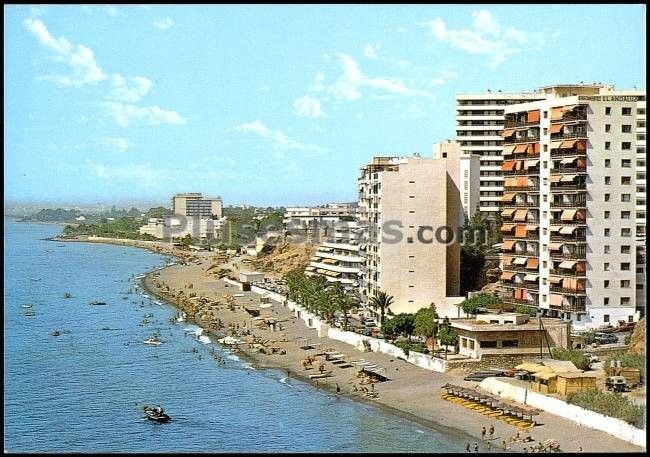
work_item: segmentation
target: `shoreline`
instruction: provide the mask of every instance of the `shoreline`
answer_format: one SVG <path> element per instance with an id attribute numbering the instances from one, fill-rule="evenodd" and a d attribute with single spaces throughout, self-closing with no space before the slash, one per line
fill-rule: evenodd
<path id="1" fill-rule="evenodd" d="M 384 354 L 361 352 L 344 343 L 315 336 L 316 331 L 307 327 L 280 303 L 273 302 L 272 310 L 285 326 L 284 340 L 275 344 L 286 349 L 286 355 L 274 355 L 255 352 L 254 346 L 236 351 L 257 368 L 283 370 L 291 377 L 319 389 L 376 407 L 393 415 L 445 434 L 481 444 L 484 453 L 486 442 L 481 439 L 480 427 L 494 424 L 497 431 L 493 451 L 499 451 L 497 444 L 516 433 L 517 428 L 440 399 L 441 387 L 445 381 L 474 388 L 476 383 L 465 382 L 457 375 L 428 372 L 401 360 L 395 360 Z M 244 310 L 244 299 L 258 303 L 260 296 L 252 292 L 240 293 L 236 286 L 226 284 L 210 276 L 202 265 L 209 262 L 214 253 L 192 254 L 192 260 L 145 273 L 139 284 L 144 292 L 188 314 L 186 321 L 202 328 L 207 336 L 219 338 L 231 335 L 243 340 L 239 335 L 235 335 L 235 326 L 247 329 L 249 321 L 253 335 L 268 339 L 278 336 L 278 332 L 253 329 L 252 320 Z M 301 357 L 309 354 L 299 349 L 298 338 L 319 343 L 355 358 L 360 356 L 389 370 L 391 382 L 377 384 L 378 399 L 370 399 L 348 389 L 356 380 L 336 366 L 328 367 L 337 373 L 331 378 L 317 381 L 309 378 L 309 372 L 300 369 Z M 549 438 L 557 439 L 565 452 L 576 452 L 579 444 L 585 452 L 644 452 L 644 448 L 618 439 L 606 433 L 580 426 L 574 422 L 543 412 L 538 423 L 529 433 L 539 442 Z M 91 242 L 144 248 L 156 253 L 184 259 L 189 256 L 186 252 L 173 249 L 166 243 L 104 238 L 98 239 L 63 239 L 56 237 L 54 241 Z M 232 311 L 225 306 L 199 306 L 197 299 L 212 296 L 212 303 L 225 292 L 239 295 Z M 525 443 L 510 443 L 510 452 L 522 452 Z M 225 327 L 215 328 L 214 319 L 234 326 L 230 334 Z M 184 291 L 188 286 L 193 292 L 197 300 L 192 301 Z M 339 383 L 344 388 L 336 394 L 336 387 Z M 580 443 L 575 440 L 580 436 Z"/>

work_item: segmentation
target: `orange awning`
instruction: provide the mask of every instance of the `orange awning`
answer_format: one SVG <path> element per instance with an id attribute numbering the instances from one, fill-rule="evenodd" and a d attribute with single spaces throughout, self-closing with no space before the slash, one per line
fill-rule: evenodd
<path id="1" fill-rule="evenodd" d="M 510 232 L 515 226 L 515 224 L 503 224 L 501 227 L 501 232 Z"/>
<path id="2" fill-rule="evenodd" d="M 564 141 L 552 141 L 551 144 L 551 149 L 556 149 L 560 148 L 560 147 L 563 142 Z"/>
<path id="3" fill-rule="evenodd" d="M 553 306 L 561 306 L 562 304 L 562 299 L 563 299 L 562 295 L 552 294 L 550 296 L 550 304 Z"/>
<path id="4" fill-rule="evenodd" d="M 539 122 L 540 118 L 540 110 L 532 110 L 534 111 L 529 111 L 527 114 L 527 122 L 531 123 L 534 122 Z"/>
<path id="5" fill-rule="evenodd" d="M 513 187 L 517 186 L 517 178 L 513 177 L 506 177 L 504 180 L 504 187 Z"/>
<path id="6" fill-rule="evenodd" d="M 508 137 L 515 133 L 515 129 L 504 129 L 502 135 L 504 137 Z"/>
<path id="7" fill-rule="evenodd" d="M 514 272 L 503 272 L 501 275 L 500 279 L 509 281 L 517 274 Z"/>
<path id="8" fill-rule="evenodd" d="M 555 133 L 560 133 L 562 130 L 564 126 L 561 124 L 552 124 L 550 127 L 550 133 L 554 134 Z"/>
<path id="9" fill-rule="evenodd" d="M 526 152 L 528 145 L 526 144 L 517 144 L 514 150 L 515 153 L 519 153 Z"/>
<path id="10" fill-rule="evenodd" d="M 526 187 L 529 185 L 528 182 L 528 178 L 524 176 L 525 177 L 520 177 L 516 178 L 516 182 L 517 182 L 516 186 L 521 187 Z"/>
<path id="11" fill-rule="evenodd" d="M 550 283 L 553 284 L 558 284 L 562 282 L 562 278 L 560 277 L 550 276 L 549 279 Z"/>
<path id="12" fill-rule="evenodd" d="M 562 175 L 551 175 L 549 179 L 549 180 L 551 183 L 555 183 L 560 182 L 561 176 Z"/>
<path id="13" fill-rule="evenodd" d="M 517 210 L 513 209 L 506 209 L 501 212 L 501 216 L 508 217 L 509 217 Z"/>
<path id="14" fill-rule="evenodd" d="M 584 140 L 578 140 L 576 144 L 576 148 L 579 150 L 586 150 L 586 141 Z"/>
<path id="15" fill-rule="evenodd" d="M 527 216 L 528 211 L 524 209 L 520 210 L 516 210 L 513 220 L 516 221 L 525 221 Z"/>
<path id="16" fill-rule="evenodd" d="M 501 201 L 504 202 L 509 202 L 513 200 L 515 196 L 515 193 L 504 193 L 501 198 Z"/>
<path id="17" fill-rule="evenodd" d="M 531 145 L 532 147 L 533 148 L 529 148 L 528 154 L 531 155 L 538 155 L 540 152 L 540 147 L 541 149 L 540 143 L 535 143 Z"/>
<path id="18" fill-rule="evenodd" d="M 515 165 L 516 162 L 512 161 L 504 161 L 502 164 L 502 170 L 505 171 L 511 171 L 514 169 Z"/>
<path id="19" fill-rule="evenodd" d="M 569 149 L 574 147 L 574 146 L 577 142 L 577 140 L 566 140 L 561 142 L 560 148 L 565 149 Z"/>
<path id="20" fill-rule="evenodd" d="M 515 240 L 506 240 L 503 242 L 502 249 L 505 250 L 510 251 L 514 245 L 515 244 Z"/>
<path id="21" fill-rule="evenodd" d="M 560 219 L 563 221 L 569 221 L 573 220 L 574 217 L 577 211 L 577 210 L 572 209 L 570 210 L 564 210 L 561 215 Z"/>
<path id="22" fill-rule="evenodd" d="M 556 108 L 552 108 L 551 111 L 551 120 L 558 120 L 562 118 L 564 113 L 564 111 L 561 106 Z"/>
<path id="23" fill-rule="evenodd" d="M 556 250 L 560 250 L 563 244 L 562 243 L 552 242 L 548 244 L 548 249 L 552 251 Z"/>
<path id="24" fill-rule="evenodd" d="M 539 259 L 537 258 L 529 258 L 527 262 L 526 267 L 528 269 L 535 269 L 537 268 L 539 263 Z"/>
<path id="25" fill-rule="evenodd" d="M 526 237 L 527 235 L 527 229 L 526 231 L 527 226 L 525 225 L 516 225 L 515 230 L 515 236 L 518 237 Z"/>

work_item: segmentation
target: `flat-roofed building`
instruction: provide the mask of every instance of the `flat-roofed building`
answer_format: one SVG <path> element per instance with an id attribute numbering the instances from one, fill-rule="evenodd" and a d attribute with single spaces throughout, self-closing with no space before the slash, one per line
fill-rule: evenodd
<path id="1" fill-rule="evenodd" d="M 611 87 L 551 86 L 545 89 L 545 100 L 506 106 L 503 153 L 504 193 L 502 197 L 502 283 L 509 291 L 508 301 L 537 307 L 544 315 L 571 320 L 577 328 L 592 328 L 622 320 L 628 322 L 639 320 L 639 295 L 645 295 L 645 219 L 638 209 L 638 201 L 645 201 L 645 170 L 641 171 L 639 153 L 645 150 L 645 91 L 616 91 Z"/>
<path id="2" fill-rule="evenodd" d="M 209 218 L 215 218 L 220 219 L 223 217 L 222 212 L 223 203 L 221 197 L 203 197 L 201 193 L 180 193 L 174 195 L 171 200 L 171 205 L 173 213 L 177 215 L 181 215 L 190 217 Z"/>

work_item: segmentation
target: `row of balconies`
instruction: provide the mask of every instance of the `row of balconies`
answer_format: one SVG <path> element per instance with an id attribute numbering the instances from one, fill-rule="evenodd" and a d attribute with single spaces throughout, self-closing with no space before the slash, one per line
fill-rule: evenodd
<path id="1" fill-rule="evenodd" d="M 508 145 L 520 143 L 524 143 L 537 142 L 541 139 L 539 135 L 527 136 L 529 135 L 516 137 L 516 135 L 510 135 L 512 136 L 505 137 L 503 141 L 503 145 Z"/>
<path id="2" fill-rule="evenodd" d="M 586 252 L 562 252 L 550 251 L 550 257 L 553 259 L 567 259 L 571 260 L 578 259 L 582 260 L 586 259 Z"/>
<path id="3" fill-rule="evenodd" d="M 566 288 L 558 286 L 551 286 L 550 288 L 550 292 L 556 292 L 564 294 L 579 295 L 586 295 L 586 291 L 585 290 Z"/>
<path id="4" fill-rule="evenodd" d="M 551 202 L 549 206 L 553 208 L 556 207 L 563 208 L 561 207 L 578 208 L 586 207 L 586 202 L 584 201 L 571 201 L 569 202 L 563 201 L 559 202 Z"/>
<path id="5" fill-rule="evenodd" d="M 566 131 L 558 133 L 553 133 L 550 135 L 550 139 L 553 140 L 576 139 L 587 139 L 587 134 L 586 130 L 581 129 L 577 129 L 573 131 Z"/>
<path id="6" fill-rule="evenodd" d="M 550 238 L 551 241 L 559 241 L 571 243 L 572 242 L 586 242 L 586 235 L 551 235 Z"/>
<path id="7" fill-rule="evenodd" d="M 584 271 L 579 272 L 573 269 L 562 269 L 559 268 L 555 269 L 551 269 L 549 270 L 550 274 L 561 276 L 572 277 L 586 277 L 586 272 Z"/>
<path id="8" fill-rule="evenodd" d="M 586 149 L 581 149 L 573 148 L 571 149 L 551 149 L 550 156 L 551 158 L 555 157 L 578 156 L 586 156 Z"/>

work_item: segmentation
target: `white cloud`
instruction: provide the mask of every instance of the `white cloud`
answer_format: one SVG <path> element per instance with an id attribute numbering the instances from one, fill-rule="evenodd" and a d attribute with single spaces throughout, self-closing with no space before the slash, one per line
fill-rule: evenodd
<path id="1" fill-rule="evenodd" d="M 29 18 L 24 21 L 25 27 L 45 46 L 57 54 L 56 60 L 65 61 L 72 70 L 71 75 L 53 75 L 45 76 L 44 79 L 51 80 L 60 85 L 65 86 L 81 86 L 87 84 L 94 84 L 105 79 L 109 78 L 97 64 L 92 50 L 82 45 L 72 45 L 65 37 L 55 38 L 51 35 L 43 22 L 39 19 L 33 19 Z"/>
<path id="2" fill-rule="evenodd" d="M 150 164 L 136 164 L 118 167 L 110 166 L 87 160 L 86 165 L 94 177 L 102 179 L 121 179 L 129 181 L 133 185 L 144 187 L 158 187 L 167 182 L 170 175 L 169 171 L 165 170 L 159 170 L 152 168 Z"/>
<path id="3" fill-rule="evenodd" d="M 149 92 L 153 85 L 152 81 L 145 77 L 141 76 L 130 77 L 131 85 L 128 84 L 127 79 L 118 73 L 114 73 L 111 77 L 112 90 L 109 98 L 116 100 L 128 102 L 137 102 Z"/>
<path id="4" fill-rule="evenodd" d="M 429 83 L 431 86 L 435 86 L 442 85 L 450 81 L 455 79 L 459 76 L 457 72 L 449 70 L 443 70 L 438 73 L 438 75 L 430 80 Z"/>
<path id="5" fill-rule="evenodd" d="M 171 124 L 184 124 L 188 121 L 175 111 L 164 110 L 156 105 L 146 107 L 118 102 L 107 102 L 103 104 L 107 109 L 110 116 L 115 120 L 118 125 L 125 127 L 134 124 L 146 124 L 150 125 Z"/>
<path id="6" fill-rule="evenodd" d="M 117 8 L 112 6 L 109 6 L 105 8 L 106 13 L 110 16 L 116 16 L 120 14 Z"/>
<path id="7" fill-rule="evenodd" d="M 431 21 L 419 24 L 429 27 L 435 37 L 440 41 L 447 42 L 453 47 L 460 49 L 472 54 L 486 55 L 488 59 L 487 67 L 496 68 L 508 58 L 528 47 L 542 47 L 545 43 L 544 34 L 527 32 L 511 27 L 504 30 L 490 12 L 486 10 L 472 12 L 473 20 L 473 27 L 469 29 L 452 30 L 448 29 L 444 21 L 438 17 Z"/>
<path id="8" fill-rule="evenodd" d="M 343 69 L 343 74 L 329 90 L 336 98 L 346 100 L 355 100 L 361 98 L 360 88 L 365 87 L 394 94 L 409 96 L 420 96 L 435 99 L 434 95 L 426 91 L 418 89 L 414 89 L 407 86 L 400 80 L 395 78 L 387 78 L 369 77 L 364 75 L 359 68 L 357 62 L 350 56 L 346 54 L 341 53 L 337 54 Z"/>
<path id="9" fill-rule="evenodd" d="M 378 59 L 378 55 L 377 53 L 378 47 L 374 45 L 368 44 L 367 43 L 364 48 L 363 52 L 366 57 L 373 60 L 377 60 Z"/>
<path id="10" fill-rule="evenodd" d="M 327 151 L 318 145 L 301 143 L 288 137 L 286 134 L 278 130 L 272 130 L 259 120 L 248 123 L 244 123 L 233 127 L 233 130 L 242 133 L 252 133 L 271 141 L 272 146 L 280 150 L 288 150 L 292 149 L 320 153 Z"/>
<path id="11" fill-rule="evenodd" d="M 162 30 L 165 30 L 171 28 L 174 24 L 175 22 L 169 17 L 165 17 L 167 18 L 160 20 L 152 22 L 154 26 Z"/>
<path id="12" fill-rule="evenodd" d="M 129 141 L 125 138 L 104 138 L 100 140 L 102 144 L 109 148 L 116 149 L 123 151 L 127 150 L 129 147 Z"/>
<path id="13" fill-rule="evenodd" d="M 313 83 L 308 87 L 308 91 L 315 92 L 321 92 L 325 90 L 326 88 L 323 82 L 325 79 L 325 74 L 321 72 L 318 72 L 315 77 Z"/>
<path id="14" fill-rule="evenodd" d="M 296 99 L 293 105 L 294 107 L 294 113 L 302 117 L 316 118 L 324 115 L 321 109 L 321 104 L 319 99 L 307 96 L 303 96 L 303 97 Z"/>

